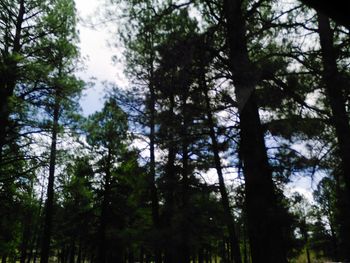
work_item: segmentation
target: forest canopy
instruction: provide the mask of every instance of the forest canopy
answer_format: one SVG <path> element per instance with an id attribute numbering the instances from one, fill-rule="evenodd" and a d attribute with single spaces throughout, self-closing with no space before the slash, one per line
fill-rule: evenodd
<path id="1" fill-rule="evenodd" d="M 49 263 L 145 263 L 267 263 L 350 261 L 350 117 L 349 106 L 350 70 L 350 26 L 341 4 L 327 7 L 313 1 L 279 0 L 168 0 L 103 0 L 89 23 L 110 28 L 110 42 L 121 47 L 119 54 L 113 54 L 123 65 L 128 84 L 126 88 L 107 84 L 101 109 L 87 116 L 83 114 L 80 103 L 83 92 L 92 86 L 90 81 L 77 77 L 84 67 L 84 59 L 80 52 L 77 8 L 74 0 L 0 0 L 0 263 Z M 305 190 L 299 182 L 306 182 L 314 187 Z"/>

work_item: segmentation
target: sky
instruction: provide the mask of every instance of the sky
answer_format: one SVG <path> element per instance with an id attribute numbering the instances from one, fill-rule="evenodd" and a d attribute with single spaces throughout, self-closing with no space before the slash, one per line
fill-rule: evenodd
<path id="1" fill-rule="evenodd" d="M 78 28 L 80 39 L 80 48 L 81 54 L 84 59 L 84 70 L 77 73 L 80 78 L 89 83 L 92 79 L 95 85 L 86 89 L 81 101 L 81 105 L 84 115 L 89 115 L 96 111 L 101 109 L 103 102 L 104 88 L 103 81 L 111 82 L 119 86 L 124 87 L 128 84 L 123 74 L 123 67 L 120 65 L 113 65 L 112 58 L 115 55 L 120 56 L 121 50 L 108 44 L 113 38 L 113 34 L 110 30 L 115 30 L 117 25 L 111 24 L 107 26 L 100 26 L 94 29 L 86 25 L 84 21 L 88 20 L 89 16 L 93 16 L 103 4 L 103 0 L 75 0 L 79 19 Z"/>

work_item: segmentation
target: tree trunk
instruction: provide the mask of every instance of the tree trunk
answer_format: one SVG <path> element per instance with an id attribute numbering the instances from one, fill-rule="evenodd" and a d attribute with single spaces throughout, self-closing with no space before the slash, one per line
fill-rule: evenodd
<path id="1" fill-rule="evenodd" d="M 41 241 L 40 235 L 41 229 L 40 225 L 42 224 L 37 223 L 36 232 L 34 235 L 35 238 L 33 238 L 33 247 L 31 248 L 30 257 L 33 256 L 33 263 L 36 263 L 40 246 L 40 239 Z M 42 205 L 41 206 L 40 204 L 40 209 L 38 214 L 40 218 L 41 210 L 40 212 Z M 35 251 L 35 252 L 33 251 L 34 249 Z M 41 204 L 41 202 L 39 203 Z M 28 263 L 30 263 L 29 261 Z"/>
<path id="2" fill-rule="evenodd" d="M 203 250 L 201 247 L 198 251 L 198 263 L 204 263 L 204 259 Z"/>
<path id="3" fill-rule="evenodd" d="M 243 16 L 242 9 L 242 1 L 238 0 L 224 0 L 224 13 L 226 20 L 227 37 L 229 49 L 230 67 L 233 76 L 236 96 L 239 109 L 240 125 L 240 148 L 243 165 L 243 170 L 245 178 L 245 189 L 248 232 L 253 263 L 263 262 L 278 263 L 283 263 L 287 262 L 286 253 L 286 248 L 284 244 L 282 220 L 280 218 L 280 211 L 272 179 L 272 172 L 268 160 L 263 131 L 260 120 L 258 108 L 255 97 L 255 87 L 257 83 L 256 71 L 251 64 L 247 50 L 245 22 Z"/>
<path id="4" fill-rule="evenodd" d="M 150 73 L 149 71 L 150 79 L 149 89 L 150 91 L 150 101 L 149 105 L 150 117 L 150 124 L 149 122 L 150 130 L 150 178 L 151 199 L 152 211 L 152 218 L 154 227 L 156 231 L 159 230 L 160 225 L 159 220 L 159 207 L 157 190 L 155 180 L 156 176 L 155 157 L 155 106 L 156 100 L 154 83 L 153 52 L 150 61 Z M 161 263 L 161 253 L 160 244 L 158 244 L 159 240 L 155 240 L 155 263 Z"/>
<path id="5" fill-rule="evenodd" d="M 234 222 L 234 217 L 232 213 L 226 188 L 223 175 L 221 163 L 217 138 L 215 130 L 211 106 L 210 99 L 208 95 L 208 88 L 206 83 L 205 74 L 202 69 L 202 89 L 204 93 L 206 104 L 207 118 L 208 125 L 210 130 L 210 134 L 212 151 L 214 155 L 214 162 L 218 177 L 220 194 L 221 194 L 221 201 L 225 217 L 225 222 L 229 232 L 230 245 L 232 250 L 232 258 L 235 263 L 242 263 L 239 241 L 236 234 Z"/>
<path id="6" fill-rule="evenodd" d="M 82 263 L 82 242 L 80 237 L 79 241 L 78 248 L 77 263 Z"/>
<path id="7" fill-rule="evenodd" d="M 95 255 L 96 254 L 92 253 L 90 255 L 90 263 L 96 262 L 95 261 Z"/>
<path id="8" fill-rule="evenodd" d="M 76 251 L 75 244 L 75 240 L 73 239 L 70 246 L 70 250 L 69 248 L 70 252 L 69 257 L 70 257 L 69 259 L 69 263 L 74 263 L 75 261 L 75 256 L 76 252 L 74 251 Z"/>
<path id="9" fill-rule="evenodd" d="M 27 253 L 28 247 L 28 241 L 30 240 L 31 230 L 30 232 L 30 227 L 32 227 L 32 221 L 31 214 L 30 216 L 31 211 L 27 211 L 26 215 L 27 215 L 26 219 L 24 223 L 23 235 L 22 236 L 21 250 L 20 263 L 25 263 L 28 255 Z"/>
<path id="10" fill-rule="evenodd" d="M 140 263 L 144 263 L 144 251 L 143 247 L 140 248 L 139 261 Z"/>
<path id="11" fill-rule="evenodd" d="M 179 255 L 180 253 L 180 263 L 190 263 L 189 238 L 188 212 L 189 190 L 189 153 L 188 148 L 189 144 L 188 133 L 188 109 L 187 105 L 188 91 L 188 87 L 184 87 L 184 93 L 182 96 L 182 105 L 183 123 L 181 129 L 182 165 L 182 169 L 181 173 L 182 177 L 181 182 L 181 189 L 182 193 L 181 200 L 181 241 Z"/>
<path id="12" fill-rule="evenodd" d="M 103 263 L 107 262 L 106 259 L 106 248 L 107 244 L 106 239 L 106 234 L 107 220 L 109 203 L 110 199 L 111 177 L 111 151 L 112 150 L 108 149 L 108 154 L 106 162 L 105 173 L 105 180 L 103 197 L 101 210 L 100 221 L 99 233 L 98 252 L 98 261 L 99 263 Z"/>
<path id="13" fill-rule="evenodd" d="M 26 263 L 26 259 L 28 262 L 28 259 L 30 255 L 30 253 L 28 253 L 28 248 L 31 252 L 30 245 L 30 241 L 36 240 L 35 239 L 35 234 L 32 230 L 32 229 L 34 225 L 33 223 L 34 211 L 31 209 L 26 208 L 24 212 L 24 218 L 22 219 L 23 229 L 21 244 L 20 253 L 21 253 L 20 258 L 20 263 Z M 29 190 L 29 194 L 30 198 L 35 198 L 33 194 L 34 189 L 34 183 L 35 182 L 31 181 L 31 185 Z"/>
<path id="14" fill-rule="evenodd" d="M 337 237 L 334 226 L 332 220 L 329 220 L 330 229 L 331 235 L 331 240 L 333 251 L 333 258 L 331 258 L 335 261 L 339 261 L 338 250 L 338 242 Z"/>
<path id="15" fill-rule="evenodd" d="M 38 251 L 40 247 L 40 238 L 42 223 L 41 225 L 42 211 L 43 207 L 44 191 L 44 187 L 42 187 L 41 191 L 39 204 L 39 208 L 36 215 L 37 221 L 34 228 L 30 246 L 30 252 L 28 258 L 27 263 L 30 263 L 31 258 L 33 257 L 33 263 L 35 263 L 38 253 Z"/>
<path id="16" fill-rule="evenodd" d="M 58 95 L 56 93 L 55 103 L 53 113 L 53 117 L 52 138 L 50 152 L 49 174 L 47 192 L 47 196 L 44 214 L 45 214 L 44 223 L 42 243 L 41 252 L 41 258 L 40 263 L 48 263 L 49 259 L 50 249 L 50 245 L 52 230 L 53 211 L 54 197 L 54 186 L 55 174 L 56 158 L 56 154 L 58 127 L 59 123 L 58 125 L 60 107 Z"/>
<path id="17" fill-rule="evenodd" d="M 339 210 L 341 227 L 340 234 L 340 253 L 344 261 L 350 261 L 350 222 L 349 220 L 350 202 L 350 131 L 349 118 L 346 109 L 346 101 L 344 97 L 344 85 L 337 67 L 337 58 L 334 46 L 333 32 L 328 18 L 322 14 L 318 14 L 319 35 L 321 47 L 323 66 L 323 80 L 325 85 L 325 89 L 332 112 L 332 122 L 336 133 L 341 161 L 342 175 L 339 179 L 340 183 L 345 183 L 344 189 L 340 189 L 344 192 L 338 194 L 341 198 L 339 205 Z"/>
<path id="18" fill-rule="evenodd" d="M 307 226 L 305 217 L 304 219 L 303 217 L 300 227 L 300 230 L 302 235 L 304 239 L 305 245 L 305 250 L 307 258 L 307 263 L 311 263 L 311 261 L 309 249 L 309 243 L 308 245 L 309 239 Z"/>
<path id="19" fill-rule="evenodd" d="M 60 257 L 61 259 L 61 263 L 66 263 L 68 262 L 69 252 L 69 248 L 64 244 L 63 243 L 61 250 Z"/>
<path id="20" fill-rule="evenodd" d="M 311 261 L 310 252 L 308 247 L 307 245 L 306 249 L 307 263 L 311 263 Z"/>
<path id="21" fill-rule="evenodd" d="M 36 262 L 38 255 L 38 251 L 40 246 L 39 243 L 40 242 L 38 238 L 36 249 L 33 257 L 33 263 L 37 263 Z"/>
<path id="22" fill-rule="evenodd" d="M 129 249 L 128 256 L 128 263 L 134 263 L 135 261 L 134 254 L 132 249 Z"/>
<path id="23" fill-rule="evenodd" d="M 164 250 L 165 248 L 165 263 L 177 263 L 178 261 L 177 257 L 178 253 L 176 246 L 177 246 L 174 237 L 173 221 L 174 215 L 175 199 L 174 201 L 175 188 L 178 181 L 176 177 L 175 167 L 176 151 L 172 136 L 170 131 L 166 134 L 170 137 L 166 139 L 169 143 L 168 148 L 168 155 L 165 173 L 165 193 L 164 216 L 164 224 L 166 236 Z M 169 100 L 170 98 L 169 119 L 169 123 L 172 124 L 174 120 L 174 96 L 170 95 Z"/>
<path id="24" fill-rule="evenodd" d="M 250 262 L 249 259 L 248 246 L 247 242 L 246 231 L 244 231 L 243 238 L 243 249 L 244 259 L 244 263 L 248 263 Z"/>

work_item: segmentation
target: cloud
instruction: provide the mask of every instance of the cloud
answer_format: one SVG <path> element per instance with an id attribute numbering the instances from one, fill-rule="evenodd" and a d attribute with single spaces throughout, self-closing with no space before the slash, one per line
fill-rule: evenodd
<path id="1" fill-rule="evenodd" d="M 75 0 L 79 18 L 78 26 L 80 41 L 80 48 L 82 57 L 85 58 L 85 70 L 76 74 L 85 81 L 90 81 L 92 77 L 96 79 L 96 85 L 92 88 L 87 89 L 84 93 L 81 103 L 84 115 L 90 114 L 102 108 L 102 99 L 104 95 L 104 88 L 102 82 L 106 81 L 114 83 L 118 86 L 124 87 L 128 84 L 123 74 L 123 68 L 121 64 L 113 65 L 112 56 L 121 53 L 121 50 L 112 46 L 108 45 L 108 42 L 113 36 L 107 26 L 99 27 L 93 29 L 82 22 L 90 17 L 97 14 L 97 11 L 102 2 L 98 0 Z"/>

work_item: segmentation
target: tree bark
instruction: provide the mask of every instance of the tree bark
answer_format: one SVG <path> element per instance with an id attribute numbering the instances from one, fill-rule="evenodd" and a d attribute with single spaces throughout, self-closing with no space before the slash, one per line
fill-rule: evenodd
<path id="1" fill-rule="evenodd" d="M 59 119 L 60 104 L 59 101 L 58 94 L 56 94 L 53 115 L 52 138 L 50 150 L 49 176 L 48 180 L 47 197 L 46 201 L 44 214 L 45 214 L 44 222 L 42 243 L 41 252 L 41 258 L 40 263 L 48 263 L 49 259 L 50 249 L 50 245 L 52 230 L 53 211 L 54 197 L 54 190 L 55 170 L 56 164 L 57 142 L 57 137 L 59 125 L 58 123 Z"/>
<path id="2" fill-rule="evenodd" d="M 349 223 L 350 209 L 350 131 L 349 118 L 346 109 L 346 100 L 343 93 L 345 88 L 338 69 L 337 66 L 337 57 L 334 46 L 333 32 L 328 18 L 322 14 L 318 14 L 318 18 L 319 34 L 321 47 L 323 67 L 323 80 L 325 85 L 325 89 L 331 110 L 332 114 L 332 121 L 336 134 L 341 162 L 342 175 L 339 179 L 341 184 L 345 183 L 345 186 L 338 195 L 341 199 L 339 203 L 339 210 L 341 227 L 340 234 L 340 253 L 344 261 L 350 261 L 350 221 Z"/>
<path id="3" fill-rule="evenodd" d="M 263 262 L 278 263 L 287 263 L 286 250 L 284 243 L 282 222 L 279 215 L 280 211 L 272 179 L 272 172 L 268 160 L 263 131 L 260 120 L 258 108 L 255 97 L 255 87 L 257 83 L 256 71 L 251 63 L 247 49 L 246 36 L 246 27 L 242 10 L 242 1 L 238 0 L 224 0 L 224 13 L 226 20 L 227 37 L 229 49 L 230 67 L 233 76 L 236 96 L 239 109 L 240 127 L 240 147 L 245 179 L 245 189 L 248 231 L 249 238 L 253 263 Z"/>

